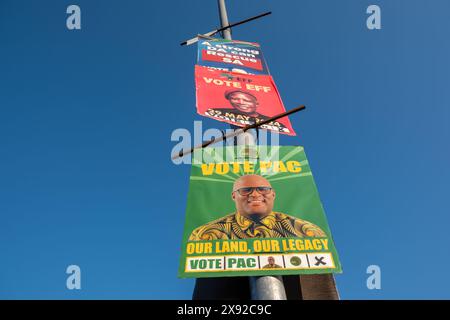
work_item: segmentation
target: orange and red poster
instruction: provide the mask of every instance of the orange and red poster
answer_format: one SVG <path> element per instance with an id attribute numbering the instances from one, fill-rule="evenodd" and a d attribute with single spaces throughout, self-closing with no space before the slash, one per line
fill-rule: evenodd
<path id="1" fill-rule="evenodd" d="M 286 111 L 272 77 L 268 75 L 251 75 L 217 70 L 206 67 L 196 65 L 195 70 L 197 109 L 198 114 L 220 121 L 243 127 L 259 122 Z M 288 117 L 285 117 L 261 126 L 260 128 L 277 132 L 283 134 L 296 136 Z"/>

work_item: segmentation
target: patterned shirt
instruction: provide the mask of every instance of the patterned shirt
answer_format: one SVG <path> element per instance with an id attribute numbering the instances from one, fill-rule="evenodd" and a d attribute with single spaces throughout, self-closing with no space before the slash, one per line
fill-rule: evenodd
<path id="1" fill-rule="evenodd" d="M 238 213 L 233 213 L 224 217 L 208 223 L 195 229 L 189 237 L 189 241 L 227 239 L 265 238 L 298 237 L 326 237 L 326 234 L 317 226 L 307 221 L 296 218 L 280 212 L 273 212 L 259 220 L 250 219 Z"/>

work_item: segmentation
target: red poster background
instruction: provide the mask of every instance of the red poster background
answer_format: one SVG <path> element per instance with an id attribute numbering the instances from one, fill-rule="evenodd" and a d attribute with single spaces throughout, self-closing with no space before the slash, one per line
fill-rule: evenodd
<path id="1" fill-rule="evenodd" d="M 220 113 L 220 109 L 229 110 L 234 108 L 225 97 L 226 92 L 232 90 L 241 90 L 250 93 L 257 98 L 258 103 L 257 112 L 261 115 L 270 117 L 286 111 L 272 77 L 268 75 L 252 75 L 227 72 L 196 65 L 195 70 L 197 109 L 198 114 L 220 121 L 243 127 L 250 123 L 242 123 L 232 120 L 228 117 L 222 117 L 225 112 Z M 287 116 L 276 121 L 281 125 L 262 126 L 261 128 L 293 136 L 296 135 Z M 213 81 L 208 83 L 208 79 Z M 265 93 L 263 87 L 267 91 Z"/>
<path id="2" fill-rule="evenodd" d="M 243 56 L 235 55 L 230 53 L 226 53 L 211 51 L 211 53 L 207 50 L 202 50 L 202 58 L 203 60 L 229 64 L 238 67 L 246 67 L 258 70 L 263 70 L 261 59 L 251 58 Z M 243 64 L 226 62 L 224 59 L 229 59 L 233 61 L 237 60 Z M 230 56 L 233 57 L 234 58 L 230 58 Z"/>

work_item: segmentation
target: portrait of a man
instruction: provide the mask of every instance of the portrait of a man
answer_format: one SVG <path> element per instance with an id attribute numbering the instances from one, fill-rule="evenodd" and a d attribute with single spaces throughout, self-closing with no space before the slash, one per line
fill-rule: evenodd
<path id="1" fill-rule="evenodd" d="M 275 263 L 275 258 L 273 256 L 269 256 L 267 262 L 269 263 L 265 265 L 264 264 L 263 269 L 266 269 L 281 268 L 283 267 Z"/>
<path id="2" fill-rule="evenodd" d="M 269 181 L 263 177 L 259 175 L 252 174 L 239 177 L 234 183 L 231 196 L 235 204 L 235 212 L 196 228 L 189 237 L 189 241 L 228 239 L 267 238 L 294 237 L 325 237 L 326 235 L 319 227 L 308 221 L 297 218 L 281 212 L 274 212 L 273 210 L 276 194 Z"/>
<path id="3" fill-rule="evenodd" d="M 227 99 L 233 108 L 231 109 L 223 109 L 224 111 L 244 114 L 256 118 L 267 119 L 267 117 L 257 112 L 258 107 L 259 103 L 255 95 L 247 91 L 239 90 L 229 90 L 224 93 L 225 98 Z"/>
<path id="4" fill-rule="evenodd" d="M 258 112 L 259 103 L 257 97 L 253 94 L 251 92 L 239 89 L 225 91 L 224 96 L 228 101 L 232 108 L 220 108 L 208 109 L 207 113 L 212 116 L 221 116 L 233 119 L 243 121 L 247 124 L 251 124 L 260 122 L 269 119 L 269 117 Z M 277 121 L 273 121 L 269 125 L 277 127 L 281 130 L 286 130 L 287 128 L 281 123 Z"/>

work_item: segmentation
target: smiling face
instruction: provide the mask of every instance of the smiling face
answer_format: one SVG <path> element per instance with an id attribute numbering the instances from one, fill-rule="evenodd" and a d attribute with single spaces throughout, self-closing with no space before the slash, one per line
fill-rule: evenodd
<path id="1" fill-rule="evenodd" d="M 244 196 L 240 194 L 237 190 L 241 188 L 250 187 L 271 187 L 270 183 L 265 179 L 258 175 L 245 175 L 235 181 L 232 194 L 232 199 L 235 201 L 236 209 L 240 214 L 249 218 L 261 218 L 271 213 L 274 205 L 275 193 L 273 190 L 264 195 L 259 192 L 255 189 L 249 194 Z"/>
<path id="2" fill-rule="evenodd" d="M 229 94 L 228 98 L 232 106 L 236 109 L 242 112 L 246 113 L 251 114 L 255 113 L 258 106 L 258 102 L 257 101 L 252 95 L 241 92 L 236 92 Z"/>

